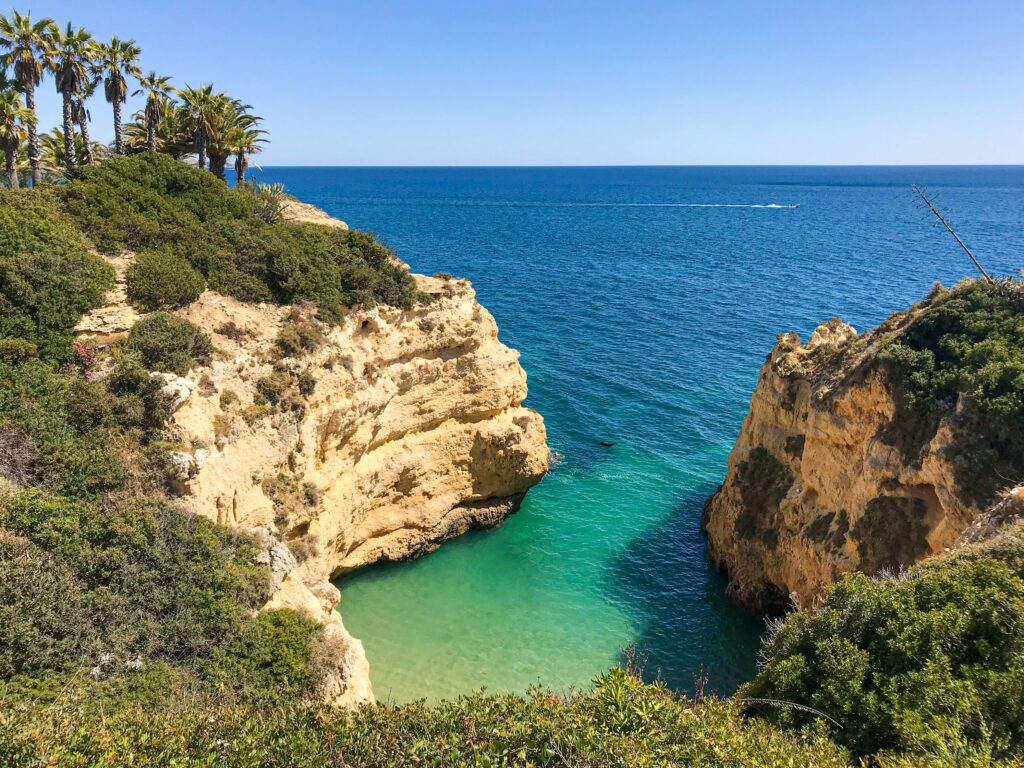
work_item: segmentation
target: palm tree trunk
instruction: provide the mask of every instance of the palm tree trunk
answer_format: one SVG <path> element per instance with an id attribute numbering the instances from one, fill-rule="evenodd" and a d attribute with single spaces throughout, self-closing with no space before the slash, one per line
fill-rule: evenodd
<path id="1" fill-rule="evenodd" d="M 15 163 L 16 155 L 16 151 L 14 147 L 5 147 L 5 168 L 7 176 L 9 189 L 17 189 L 19 185 L 18 176 Z"/>
<path id="2" fill-rule="evenodd" d="M 63 94 L 63 120 L 64 144 L 66 157 L 65 162 L 67 170 L 71 172 L 75 170 L 76 164 L 74 141 L 74 136 L 75 132 L 74 127 L 72 99 L 70 93 L 65 92 Z"/>
<path id="3" fill-rule="evenodd" d="M 124 154 L 123 129 L 121 115 L 122 106 L 120 101 L 115 99 L 113 103 L 114 126 L 115 154 L 120 155 Z"/>
<path id="4" fill-rule="evenodd" d="M 28 131 L 28 156 L 31 169 L 32 185 L 37 186 L 41 183 L 40 150 L 38 136 L 35 123 L 33 119 L 27 127 Z M 34 87 L 30 82 L 25 85 L 25 93 L 26 107 L 35 115 Z"/>
<path id="5" fill-rule="evenodd" d="M 157 147 L 157 141 L 156 130 L 157 128 L 156 121 L 152 116 L 147 116 L 147 147 L 150 152 L 155 152 Z"/>
<path id="6" fill-rule="evenodd" d="M 94 160 L 88 128 L 88 117 L 83 105 L 79 101 L 77 109 L 80 131 L 83 143 L 84 157 L 85 164 L 92 164 Z"/>
<path id="7" fill-rule="evenodd" d="M 244 183 L 245 179 L 245 175 L 248 165 L 248 161 L 244 150 L 241 149 L 237 152 L 235 165 L 236 175 L 236 185 L 240 185 Z"/>
<path id="8" fill-rule="evenodd" d="M 197 162 L 198 168 L 202 170 L 206 170 L 206 161 L 207 139 L 206 133 L 202 129 L 198 132 L 197 141 L 198 157 Z"/>
<path id="9" fill-rule="evenodd" d="M 225 172 L 227 157 L 219 155 L 214 156 L 210 156 L 209 160 L 210 170 L 215 176 L 223 181 L 225 180 Z"/>

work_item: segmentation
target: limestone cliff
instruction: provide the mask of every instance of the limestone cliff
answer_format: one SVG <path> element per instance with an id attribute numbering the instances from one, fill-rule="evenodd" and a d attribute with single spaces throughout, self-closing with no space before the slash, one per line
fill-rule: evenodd
<path id="1" fill-rule="evenodd" d="M 913 429 L 900 409 L 900 394 L 878 352 L 889 342 L 900 337 L 926 308 L 920 306 L 890 319 L 874 331 L 858 336 L 854 329 L 836 319 L 817 328 L 805 345 L 794 333 L 782 334 L 761 370 L 748 412 L 730 455 L 724 484 L 706 503 L 702 524 L 708 535 L 709 557 L 728 572 L 730 596 L 756 610 L 775 610 L 793 602 L 807 607 L 841 574 L 855 569 L 871 573 L 899 568 L 952 546 L 981 510 L 958 485 L 949 449 L 956 436 L 955 414 L 942 418 L 908 453 L 906 433 Z"/>
<path id="2" fill-rule="evenodd" d="M 180 445 L 173 457 L 181 503 L 197 514 L 259 533 L 266 541 L 265 561 L 273 568 L 277 590 L 268 607 L 290 606 L 320 619 L 336 642 L 337 668 L 324 697 L 336 703 L 351 704 L 372 699 L 367 663 L 360 643 L 348 634 L 336 609 L 340 597 L 330 578 L 364 565 L 419 556 L 472 527 L 494 525 L 514 511 L 526 490 L 541 479 L 547 468 L 548 451 L 542 417 L 521 405 L 527 394 L 526 377 L 515 352 L 499 342 L 496 321 L 477 301 L 468 281 L 416 276 L 419 290 L 433 299 L 408 310 L 385 306 L 353 311 L 336 326 L 317 322 L 314 308 L 246 304 L 210 291 L 179 313 L 209 333 L 217 350 L 211 363 L 183 378 L 160 373 L 176 406 L 169 429 Z M 129 328 L 135 316 L 125 307 L 123 289 L 113 291 L 109 304 L 84 318 L 78 330 L 86 336 L 107 339 Z M 283 326 L 300 325 L 308 336 L 304 349 L 283 349 L 277 340 Z M 311 206 L 291 211 L 309 220 Z"/>

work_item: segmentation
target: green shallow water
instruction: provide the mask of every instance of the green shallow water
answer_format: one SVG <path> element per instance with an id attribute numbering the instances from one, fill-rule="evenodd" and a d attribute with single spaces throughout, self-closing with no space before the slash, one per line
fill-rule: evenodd
<path id="1" fill-rule="evenodd" d="M 630 593 L 646 571 L 654 579 L 658 570 L 642 562 L 648 549 L 658 549 L 657 541 L 637 541 L 637 530 L 654 539 L 679 532 L 674 522 L 677 492 L 671 480 L 683 481 L 671 468 L 618 444 L 601 460 L 582 470 L 561 465 L 528 495 L 521 510 L 498 529 L 472 533 L 444 545 L 438 552 L 410 563 L 376 566 L 340 584 L 344 596 L 340 609 L 348 627 L 365 643 L 375 692 L 381 701 L 452 697 L 475 689 L 522 690 L 536 684 L 560 690 L 586 686 L 598 672 L 619 662 L 624 646 L 632 641 L 650 649 L 648 606 L 630 604 Z M 731 614 L 727 626 L 703 627 L 718 634 L 719 648 L 707 655 L 709 665 L 723 662 L 729 647 L 750 650 L 760 628 L 756 620 Z M 698 561 L 690 564 L 688 583 L 674 585 L 690 593 L 679 598 L 719 603 L 723 584 Z M 674 640 L 703 645 L 712 639 L 687 637 L 684 631 Z M 732 658 L 730 663 L 750 672 L 753 662 Z M 693 541 L 696 556 L 704 555 L 699 541 Z M 664 538 L 663 547 L 683 544 Z M 733 614 L 723 603 L 717 609 Z"/>
<path id="2" fill-rule="evenodd" d="M 444 271 L 471 278 L 482 303 L 496 316 L 504 342 L 519 350 L 529 377 L 529 404 L 545 416 L 551 447 L 562 457 L 517 514 L 496 530 L 469 534 L 412 563 L 365 569 L 340 583 L 343 621 L 367 649 L 374 689 L 381 700 L 448 697 L 476 689 L 521 690 L 537 682 L 557 689 L 586 686 L 632 642 L 649 653 L 648 678 L 661 674 L 673 688 L 690 689 L 696 675 L 707 674 L 709 689 L 729 694 L 754 672 L 762 624 L 724 601 L 724 580 L 709 567 L 699 522 L 703 501 L 719 484 L 765 355 L 780 331 L 795 330 L 806 336 L 819 322 L 837 315 L 863 329 L 925 294 L 935 279 L 950 283 L 970 273 L 970 262 L 916 209 L 909 184 L 919 181 L 955 209 L 959 231 L 995 274 L 1008 274 L 1024 261 L 1024 168 L 522 168 L 490 169 L 270 168 L 262 176 L 362 229 L 377 231 L 419 273 Z"/>

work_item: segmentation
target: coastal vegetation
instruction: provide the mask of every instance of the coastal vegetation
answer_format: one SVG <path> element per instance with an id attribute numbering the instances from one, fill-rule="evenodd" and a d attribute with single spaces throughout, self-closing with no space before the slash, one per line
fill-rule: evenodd
<path id="1" fill-rule="evenodd" d="M 68 23 L 62 28 L 51 18 L 36 18 L 16 11 L 0 16 L 0 139 L 0 148 L 5 154 L 5 185 L 14 188 L 29 182 L 35 187 L 44 182 L 70 178 L 79 167 L 91 165 L 106 156 L 161 151 L 179 159 L 194 154 L 199 168 L 208 169 L 219 179 L 225 180 L 228 160 L 233 156 L 237 183 L 244 183 L 252 156 L 260 151 L 266 135 L 250 105 L 206 85 L 176 88 L 169 77 L 152 71 L 144 75 L 139 65 L 142 50 L 133 40 L 114 37 L 108 42 L 97 41 L 87 29 Z M 62 99 L 62 125 L 41 136 L 37 131 L 36 90 L 49 75 Z M 90 111 L 87 105 L 102 85 L 103 98 L 111 105 L 114 137 L 110 148 L 93 142 L 89 135 Z M 129 94 L 146 96 L 145 106 L 126 126 L 121 113 Z M 131 90 L 132 80 L 140 87 Z"/>
<path id="2" fill-rule="evenodd" d="M 957 431 L 962 437 L 954 448 L 958 482 L 973 500 L 983 504 L 991 501 L 999 488 L 1021 480 L 1019 472 L 1024 463 L 1024 286 L 1019 281 L 1005 280 L 998 281 L 972 280 L 948 290 L 937 285 L 920 314 L 898 338 L 881 352 L 901 395 L 897 400 L 902 410 L 895 421 L 908 426 L 903 430 L 909 438 L 898 441 L 910 453 L 933 435 L 941 418 L 952 417 L 958 424 Z"/>
<path id="3" fill-rule="evenodd" d="M 1020 758 L 1024 752 L 1024 713 L 1020 706 L 1024 664 L 1024 529 L 1020 524 L 986 544 L 968 547 L 952 555 L 918 565 L 903 576 L 871 579 L 860 573 L 848 575 L 830 591 L 821 610 L 796 612 L 777 628 L 764 649 L 765 663 L 755 680 L 740 689 L 740 698 L 797 702 L 830 715 L 827 721 L 806 710 L 781 706 L 763 710 L 773 721 L 787 725 L 812 722 L 828 724 L 833 739 L 862 756 L 884 751 L 940 756 L 955 765 L 985 764 L 993 758 Z"/>
<path id="4" fill-rule="evenodd" d="M 172 310 L 189 305 L 208 287 L 244 301 L 307 305 L 286 319 L 274 341 L 275 354 L 300 359 L 324 343 L 324 323 L 340 322 L 354 306 L 412 307 L 419 300 L 413 279 L 389 249 L 365 233 L 285 220 L 283 192 L 245 181 L 250 157 L 265 139 L 251 107 L 206 85 L 178 90 L 156 73 L 141 75 L 138 45 L 125 39 L 98 46 L 85 30 L 15 13 L 0 18 L 0 64 L 10 72 L 0 88 L 0 140 L 10 187 L 31 187 L 0 191 L 0 752 L 0 765 L 437 766 L 813 766 L 1009 765 L 1024 758 L 1024 721 L 1019 704 L 1024 682 L 1024 532 L 1020 528 L 892 577 L 848 576 L 828 593 L 821 608 L 795 612 L 771 633 L 760 674 L 730 700 L 678 694 L 629 663 L 599 675 L 591 691 L 560 694 L 537 690 L 526 696 L 479 693 L 437 705 L 365 706 L 349 714 L 320 704 L 331 653 L 319 624 L 290 609 L 263 610 L 274 580 L 260 538 L 187 513 L 176 502 L 183 437 L 166 427 L 172 406 L 163 375 L 200 370 L 218 353 L 209 335 Z M 880 352 L 901 394 L 902 421 L 934 427 L 946 416 L 960 419 L 959 466 L 964 487 L 987 498 L 1024 460 L 1024 330 L 1019 282 L 971 282 L 935 293 L 908 331 Z M 116 283 L 105 256 L 134 252 L 126 277 L 127 297 L 145 316 L 103 351 L 75 338 L 75 327 Z M 312 372 L 279 364 L 255 382 L 255 408 L 297 409 L 318 384 Z M 749 506 L 778 504 L 790 482 L 773 456 L 760 451 L 741 468 L 751 492 Z M 50 75 L 64 100 L 63 127 L 37 133 L 33 94 Z M 114 119 L 114 143 L 108 149 L 89 140 L 87 100 L 101 82 Z M 280 505 L 318 493 L 316 487 L 282 475 L 268 494 Z M 120 113 L 134 78 L 146 107 L 123 127 Z M 230 190 L 223 180 L 233 155 L 238 183 Z M 223 390 L 222 407 L 234 406 L 239 395 Z"/>

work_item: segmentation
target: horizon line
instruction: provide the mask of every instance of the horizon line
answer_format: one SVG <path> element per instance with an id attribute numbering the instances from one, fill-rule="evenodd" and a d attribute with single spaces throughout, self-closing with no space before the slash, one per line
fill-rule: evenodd
<path id="1" fill-rule="evenodd" d="M 1024 169 L 1024 162 L 1014 163 L 793 163 L 706 163 L 684 164 L 503 164 L 286 164 L 268 164 L 257 168 L 350 169 L 358 168 L 373 169 L 493 169 L 497 168 L 518 169 L 590 169 L 621 168 L 625 169 L 672 168 L 975 168 Z"/>

